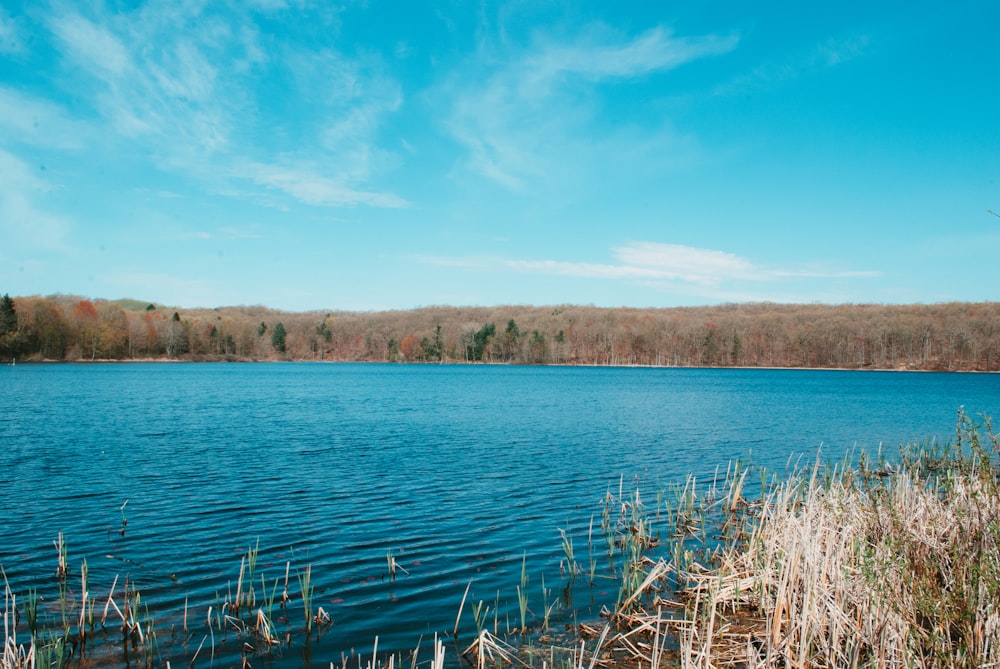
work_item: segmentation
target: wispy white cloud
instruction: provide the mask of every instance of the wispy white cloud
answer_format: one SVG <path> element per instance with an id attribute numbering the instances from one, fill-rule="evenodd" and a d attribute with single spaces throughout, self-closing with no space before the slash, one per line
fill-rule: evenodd
<path id="1" fill-rule="evenodd" d="M 661 26 L 629 39 L 602 26 L 594 26 L 569 43 L 540 37 L 529 49 L 500 60 L 500 66 L 492 67 L 493 59 L 478 57 L 472 72 L 463 72 L 439 93 L 452 107 L 445 121 L 447 129 L 469 152 L 463 166 L 512 190 L 526 190 L 534 182 L 558 178 L 560 174 L 590 166 L 613 164 L 621 154 L 656 156 L 670 155 L 678 139 L 666 121 L 653 122 L 653 126 L 638 135 L 626 126 L 612 130 L 601 124 L 595 98 L 599 85 L 632 80 L 667 71 L 696 60 L 729 52 L 737 46 L 739 37 L 714 35 L 677 37 Z"/>
<path id="2" fill-rule="evenodd" d="M 731 280 L 748 281 L 773 281 L 788 278 L 870 278 L 879 276 L 880 272 L 866 271 L 825 270 L 818 267 L 776 267 L 757 264 L 746 258 L 724 251 L 698 248 L 681 245 L 652 242 L 632 242 L 612 249 L 613 254 L 622 266 L 641 268 L 661 273 L 662 278 L 692 283 L 712 285 Z"/>
<path id="3" fill-rule="evenodd" d="M 166 199 L 180 199 L 182 196 L 178 193 L 171 191 L 161 189 L 139 188 L 135 188 L 133 192 L 142 195 Z"/>
<path id="4" fill-rule="evenodd" d="M 637 242 L 613 248 L 613 254 L 622 266 L 646 271 L 653 277 L 694 283 L 711 284 L 734 278 L 752 278 L 761 272 L 750 261 L 734 254 L 721 251 L 689 247 L 681 245 L 650 242 Z"/>
<path id="5" fill-rule="evenodd" d="M 49 101 L 33 97 L 8 87 L 0 86 L 0 136 L 8 146 L 15 143 L 20 143 L 41 147 L 72 150 L 82 149 L 93 136 L 93 128 L 87 123 L 73 119 L 63 108 Z"/>
<path id="6" fill-rule="evenodd" d="M 217 235 L 229 240 L 248 239 L 259 239 L 264 237 L 259 231 L 253 228 L 234 226 L 226 226 L 217 229 Z"/>
<path id="7" fill-rule="evenodd" d="M 54 188 L 50 183 L 36 176 L 31 167 L 12 154 L 0 148 L 0 235 L 8 247 L 27 249 L 36 248 L 51 250 L 64 250 L 64 239 L 71 226 L 71 222 L 63 216 L 49 212 L 39 202 Z"/>
<path id="8" fill-rule="evenodd" d="M 256 226 L 223 226 L 212 230 L 204 229 L 178 229 L 163 236 L 164 240 L 184 242 L 195 241 L 224 240 L 228 241 L 254 239 L 260 239 L 264 237 Z"/>
<path id="9" fill-rule="evenodd" d="M 240 97 L 238 89 L 217 85 L 215 62 L 228 62 L 231 57 L 226 44 L 220 44 L 210 21 L 197 27 L 181 30 L 185 20 L 198 16 L 155 15 L 149 7 L 131 14 L 99 15 L 93 19 L 74 12 L 68 12 L 50 17 L 49 26 L 71 72 L 75 69 L 92 77 L 90 81 L 83 80 L 79 92 L 81 99 L 90 103 L 107 123 L 108 139 L 120 138 L 128 142 L 140 141 L 170 167 L 188 167 L 193 162 L 211 157 L 214 151 L 224 145 L 233 125 Z"/>
<path id="10" fill-rule="evenodd" d="M 714 35 L 691 37 L 675 37 L 671 31 L 661 27 L 656 27 L 631 40 L 623 40 L 605 30 L 593 29 L 577 44 L 543 43 L 540 49 L 525 58 L 519 66 L 528 82 L 551 81 L 562 75 L 577 76 L 596 81 L 609 79 L 638 77 L 654 72 L 668 70 L 698 59 L 731 51 L 739 41 L 735 35 L 722 36 Z"/>
<path id="11" fill-rule="evenodd" d="M 124 44 L 107 28 L 76 14 L 66 14 L 52 17 L 50 28 L 65 46 L 67 55 L 78 65 L 106 82 L 113 83 L 133 68 L 130 56 Z"/>
<path id="12" fill-rule="evenodd" d="M 200 3 L 176 4 L 150 3 L 129 12 L 114 13 L 98 8 L 66 10 L 49 17 L 47 24 L 64 59 L 68 73 L 85 75 L 83 80 L 70 83 L 81 100 L 91 105 L 105 124 L 102 143 L 117 142 L 125 151 L 140 147 L 163 169 L 194 176 L 209 190 L 217 194 L 239 190 L 239 183 L 225 183 L 227 179 L 283 193 L 289 200 L 321 207 L 351 206 L 402 207 L 404 199 L 368 186 L 379 174 L 396 166 L 395 151 L 381 148 L 376 139 L 383 122 L 403 104 L 399 85 L 361 57 L 351 59 L 328 49 L 316 52 L 280 37 L 281 33 L 267 34 L 268 50 L 264 50 L 254 11 L 221 9 Z M 287 3 L 266 3 L 270 20 L 283 20 Z M 288 104 L 307 113 L 288 116 L 280 112 Z M 257 202 L 268 201 L 263 191 Z"/>
<path id="13" fill-rule="evenodd" d="M 778 267 L 759 264 L 738 255 L 723 251 L 672 244 L 639 241 L 627 243 L 610 249 L 614 262 L 596 263 L 555 260 L 535 260 L 500 258 L 465 258 L 421 256 L 415 259 L 422 263 L 477 271 L 512 272 L 599 280 L 624 281 L 658 289 L 679 290 L 696 296 L 732 299 L 737 295 L 742 299 L 763 299 L 745 288 L 748 283 L 763 286 L 768 290 L 777 290 L 791 279 L 858 279 L 879 277 L 881 272 L 825 269 L 815 264 L 797 267 Z"/>
<path id="14" fill-rule="evenodd" d="M 343 91 L 338 96 L 346 96 L 332 104 L 334 112 L 320 122 L 320 145 L 340 168 L 339 172 L 345 183 L 356 184 L 367 182 L 373 175 L 392 168 L 399 163 L 394 151 L 380 147 L 373 139 L 387 119 L 399 110 L 403 103 L 402 87 L 394 80 L 351 64 L 351 90 L 348 98 Z"/>
<path id="15" fill-rule="evenodd" d="M 738 95 L 747 91 L 772 88 L 855 59 L 865 54 L 871 43 L 871 36 L 864 34 L 851 35 L 853 36 L 829 39 L 815 46 L 807 52 L 794 54 L 783 60 L 773 60 L 760 64 L 748 73 L 740 75 L 715 87 L 711 93 L 720 96 Z"/>
<path id="16" fill-rule="evenodd" d="M 156 212 L 145 214 L 144 219 L 161 222 L 159 236 L 162 241 L 186 243 L 191 242 L 205 242 L 217 240 L 227 241 L 264 238 L 253 225 L 247 226 L 224 226 L 216 228 L 196 228 L 186 227 Z"/>
<path id="17" fill-rule="evenodd" d="M 255 163 L 248 163 L 241 166 L 234 176 L 239 176 L 250 180 L 256 184 L 281 191 L 305 203 L 318 206 L 344 206 L 365 205 L 388 208 L 397 208 L 409 206 L 407 201 L 391 193 L 384 193 L 352 189 L 339 180 L 323 176 L 315 169 L 308 167 L 287 167 Z"/>

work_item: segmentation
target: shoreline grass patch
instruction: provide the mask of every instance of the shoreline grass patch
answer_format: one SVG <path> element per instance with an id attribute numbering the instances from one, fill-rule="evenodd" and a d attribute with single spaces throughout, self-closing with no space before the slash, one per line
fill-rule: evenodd
<path id="1" fill-rule="evenodd" d="M 955 441 L 948 444 L 904 447 L 895 461 L 861 458 L 856 466 L 820 467 L 794 474 L 767 494 L 740 522 L 743 539 L 725 544 L 708 567 L 694 567 L 686 574 L 691 583 L 684 591 L 690 623 L 680 636 L 682 667 L 730 666 L 889 667 L 1000 667 L 1000 444 L 988 420 L 980 426 L 960 411 Z"/>

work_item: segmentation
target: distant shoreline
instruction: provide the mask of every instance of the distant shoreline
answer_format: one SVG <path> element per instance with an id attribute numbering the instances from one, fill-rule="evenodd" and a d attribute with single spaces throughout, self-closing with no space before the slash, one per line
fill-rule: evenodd
<path id="1" fill-rule="evenodd" d="M 497 362 L 443 361 L 426 362 L 420 361 L 409 362 L 401 361 L 395 362 L 364 360 L 256 359 L 182 359 L 160 358 L 129 358 L 121 359 L 65 360 L 49 359 L 16 361 L 16 365 L 49 365 L 72 364 L 94 365 L 103 364 L 147 364 L 152 363 L 175 364 L 320 364 L 337 365 L 341 364 L 418 366 L 523 367 L 637 369 L 680 370 L 731 370 L 798 371 L 865 372 L 971 374 L 999 374 L 997 370 L 894 368 L 759 366 L 689 366 L 653 365 L 544 363 L 536 364 Z M 7 361 L 6 366 L 13 366 Z"/>
<path id="2" fill-rule="evenodd" d="M 611 309 L 588 306 L 429 307 L 407 311 L 295 313 L 252 307 L 182 310 L 134 301 L 105 301 L 66 296 L 14 298 L 7 306 L 0 335 L 0 361 L 11 360 L 242 362 L 265 361 L 369 362 L 678 368 L 819 369 L 907 371 L 1000 371 L 1000 302 L 893 305 L 744 303 L 697 307 Z"/>

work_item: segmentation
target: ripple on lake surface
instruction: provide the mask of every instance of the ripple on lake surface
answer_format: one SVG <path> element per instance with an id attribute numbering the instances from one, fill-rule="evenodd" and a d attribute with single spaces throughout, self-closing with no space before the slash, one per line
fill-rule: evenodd
<path id="1" fill-rule="evenodd" d="M 289 590 L 298 591 L 295 573 L 310 564 L 316 603 L 332 614 L 334 624 L 310 647 L 312 664 L 326 666 L 352 650 L 368 651 L 377 634 L 381 650 L 408 650 L 453 627 L 465 587 L 472 581 L 469 597 L 516 616 L 522 559 L 526 555 L 532 611 L 542 608 L 542 580 L 552 590 L 560 588 L 561 528 L 573 534 L 578 551 L 585 551 L 589 525 L 607 489 L 640 487 L 649 495 L 691 473 L 705 479 L 739 456 L 782 469 L 790 458 L 838 457 L 851 448 L 952 436 L 957 408 L 997 415 L 1000 404 L 1000 376 L 855 372 L 293 364 L 101 364 L 95 365 L 26 365 L 0 369 L 0 476 L 4 513 L 0 515 L 0 560 L 16 593 L 34 585 L 53 604 L 56 534 L 63 531 L 74 571 L 86 557 L 93 596 L 104 599 L 116 574 L 129 574 L 158 619 L 161 653 L 176 666 L 186 666 L 202 637 L 207 609 L 237 583 L 242 555 L 259 541 L 257 592 L 284 580 L 286 563 L 291 563 Z M 592 617 L 613 593 L 578 582 L 573 601 L 581 618 Z M 198 632 L 187 645 L 170 640 L 169 625 L 179 627 L 186 599 Z M 303 666 L 302 650 L 293 645 L 275 665 Z M 389 551 L 409 573 L 388 580 L 386 555 Z M 301 604 L 291 602 L 285 626 L 300 625 Z M 474 624 L 467 604 L 461 629 L 467 644 Z M 127 531 L 121 535 L 124 500 Z"/>

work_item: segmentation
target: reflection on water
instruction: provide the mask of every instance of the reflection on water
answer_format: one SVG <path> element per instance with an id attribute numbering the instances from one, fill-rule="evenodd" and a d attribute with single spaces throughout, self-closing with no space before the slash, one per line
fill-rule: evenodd
<path id="1" fill-rule="evenodd" d="M 0 370 L 0 490 L 0 560 L 16 593 L 34 584 L 41 594 L 55 592 L 56 534 L 67 536 L 69 564 L 78 578 L 81 560 L 88 560 L 91 596 L 106 599 L 115 575 L 128 575 L 157 619 L 161 658 L 186 666 L 203 637 L 207 610 L 237 586 L 242 556 L 260 540 L 255 590 L 281 592 L 289 562 L 290 591 L 299 592 L 295 574 L 310 565 L 316 604 L 331 614 L 334 623 L 308 648 L 311 663 L 325 667 L 353 649 L 366 653 L 377 635 L 381 650 L 405 650 L 451 629 L 470 579 L 469 599 L 517 616 L 516 594 L 525 555 L 533 615 L 542 607 L 542 578 L 550 590 L 560 584 L 561 528 L 585 546 L 591 521 L 608 489 L 639 486 L 654 500 L 654 492 L 691 474 L 708 479 L 732 459 L 748 457 L 781 470 L 794 457 L 839 456 L 851 448 L 951 436 L 958 407 L 993 414 L 1000 404 L 1000 376 L 855 372 L 286 364 L 123 364 L 115 365 L 26 365 Z M 615 588 L 591 587 L 582 579 L 572 594 L 578 618 L 593 617 Z M 302 625 L 301 603 L 291 602 L 280 630 Z M 302 648 L 292 646 L 275 665 L 303 666 Z M 466 643 L 475 625 L 468 605 L 459 631 Z M 185 601 L 194 633 L 186 645 L 181 641 Z M 387 579 L 389 552 L 406 572 Z M 51 593 L 42 608 L 56 606 Z"/>

